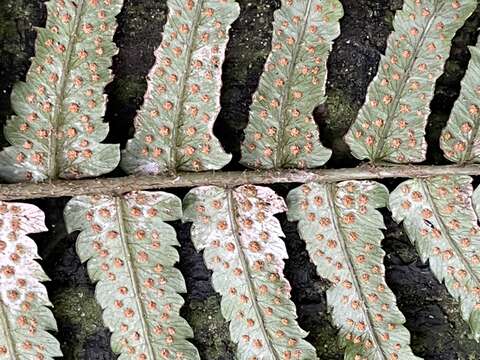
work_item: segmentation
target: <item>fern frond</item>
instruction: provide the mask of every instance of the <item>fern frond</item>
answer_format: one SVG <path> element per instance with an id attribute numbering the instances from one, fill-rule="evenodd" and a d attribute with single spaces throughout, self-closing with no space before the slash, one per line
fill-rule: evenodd
<path id="1" fill-rule="evenodd" d="M 337 184 L 309 183 L 291 191 L 287 199 L 289 209 L 288 214 L 289 221 L 299 221 L 298 227 L 301 237 L 305 240 L 310 257 L 315 264 L 319 275 L 331 281 L 333 286 L 327 291 L 327 301 L 332 310 L 332 317 L 335 324 L 340 330 L 340 343 L 346 348 L 345 359 L 396 359 L 400 360 L 417 359 L 410 348 L 410 334 L 403 325 L 405 318 L 397 307 L 394 295 L 385 282 L 383 259 L 385 254 L 381 247 L 381 242 L 384 237 L 381 230 L 385 228 L 382 215 L 377 209 L 386 206 L 388 198 L 388 190 L 379 183 L 367 181 L 349 181 Z"/>
<path id="2" fill-rule="evenodd" d="M 48 331 L 57 331 L 56 322 L 48 306 L 51 306 L 45 286 L 40 282 L 49 280 L 39 264 L 35 260 L 39 258 L 36 243 L 26 234 L 48 231 L 45 225 L 45 217 L 42 211 L 35 206 L 29 204 L 0 202 L 0 358 L 11 360 L 34 360 L 43 359 L 47 360 L 62 356 L 59 343 Z"/>
<path id="3" fill-rule="evenodd" d="M 319 138 L 319 131 L 312 114 L 315 107 L 325 102 L 325 87 L 327 75 L 327 62 L 333 41 L 340 33 L 339 19 L 343 16 L 343 8 L 339 0 L 282 0 L 282 5 L 275 15 L 272 51 L 268 59 L 257 91 L 254 96 L 250 114 L 250 120 L 245 132 L 246 137 L 242 147 L 242 158 L 241 163 L 249 167 L 266 169 L 291 167 L 296 168 L 311 168 L 320 166 L 327 162 L 332 152 L 321 145 Z"/>
<path id="4" fill-rule="evenodd" d="M 447 159 L 461 164 L 474 162 L 479 164 L 480 160 L 480 137 L 479 133 L 480 123 L 480 42 L 474 47 L 469 47 L 471 55 L 471 59 L 469 66 L 461 84 L 461 92 L 454 106 L 446 127 L 443 131 L 440 140 L 440 145 Z"/>
<path id="5" fill-rule="evenodd" d="M 225 153 L 219 141 L 213 135 L 213 126 L 220 110 L 221 75 L 230 26 L 239 14 L 239 7 L 235 0 L 190 0 L 186 1 L 168 0 L 169 16 L 164 32 L 162 43 L 156 52 L 156 63 L 149 74 L 147 90 L 143 106 L 135 120 L 136 135 L 128 143 L 122 158 L 121 166 L 127 173 L 144 174 L 156 174 L 180 170 L 187 171 L 218 170 L 230 162 L 232 156 Z"/>
<path id="6" fill-rule="evenodd" d="M 283 275 L 284 261 L 287 256 L 285 245 L 280 237 L 284 236 L 279 222 L 273 215 L 287 210 L 284 201 L 272 189 L 247 185 L 233 190 L 227 190 L 217 187 L 202 187 L 191 190 L 184 199 L 184 220 L 194 222 L 191 232 L 192 240 L 197 250 L 204 250 L 204 256 L 207 267 L 213 271 L 212 279 L 214 287 L 222 296 L 222 314 L 230 323 L 230 337 L 238 345 L 237 356 L 239 360 L 256 359 L 272 360 L 289 359 L 317 359 L 315 349 L 303 339 L 307 335 L 298 325 L 295 305 L 290 299 L 290 285 Z"/>
<path id="7" fill-rule="evenodd" d="M 426 150 L 425 131 L 426 123 L 430 112 L 429 107 L 434 91 L 435 82 L 442 73 L 444 65 L 448 57 L 453 36 L 477 7 L 477 0 L 405 0 L 403 9 L 396 14 L 394 22 L 394 31 L 388 39 L 386 55 L 382 57 L 377 75 L 369 87 L 366 100 L 355 122 L 350 129 L 345 138 L 355 157 L 361 160 L 368 159 L 373 162 L 385 161 L 399 163 L 422 162 L 425 158 Z"/>
<path id="8" fill-rule="evenodd" d="M 108 132 L 108 125 L 101 120 L 105 113 L 106 101 L 103 88 L 113 79 L 109 68 L 117 49 L 112 40 L 116 27 L 115 17 L 122 8 L 123 0 L 82 0 L 76 1 L 52 0 L 47 2 L 48 16 L 46 28 L 38 30 L 36 45 L 36 57 L 34 58 L 25 83 L 20 83 L 15 86 L 12 95 L 12 107 L 17 115 L 8 121 L 5 130 L 6 139 L 12 146 L 5 149 L 0 154 L 1 177 L 10 182 L 33 181 L 43 181 L 48 179 L 93 177 L 110 172 L 116 167 L 120 159 L 119 145 L 101 144 Z"/>
<path id="9" fill-rule="evenodd" d="M 460 300 L 462 316 L 469 324 L 475 339 L 480 342 L 480 230 L 471 200 L 472 191 L 471 178 L 467 176 L 457 176 L 455 177 L 438 177 L 423 179 L 415 179 L 404 182 L 390 195 L 390 206 L 394 220 L 399 223 L 403 221 L 405 230 L 410 239 L 416 246 L 421 257 L 424 262 L 428 260 L 432 271 L 440 282 L 444 282 L 448 290 L 454 298 Z"/>
<path id="10" fill-rule="evenodd" d="M 161 192 L 136 192 L 120 197 L 107 196 L 79 197 L 74 198 L 66 205 L 65 218 L 69 231 L 81 230 L 77 243 L 77 251 L 83 263 L 88 261 L 88 271 L 92 281 L 98 282 L 96 289 L 96 299 L 104 310 L 103 317 L 105 325 L 113 332 L 111 343 L 114 352 L 120 354 L 120 359 L 143 359 L 147 360 L 174 359 L 200 359 L 196 348 L 185 339 L 194 336 L 189 324 L 178 314 L 185 300 L 178 293 L 187 292 L 182 274 L 174 266 L 179 257 L 174 246 L 179 245 L 174 228 L 164 222 L 180 219 L 182 215 L 181 202 L 176 196 Z"/>

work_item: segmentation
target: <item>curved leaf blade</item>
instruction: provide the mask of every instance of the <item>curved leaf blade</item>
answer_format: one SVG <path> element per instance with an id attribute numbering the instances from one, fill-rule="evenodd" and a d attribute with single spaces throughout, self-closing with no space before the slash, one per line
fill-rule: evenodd
<path id="1" fill-rule="evenodd" d="M 182 216 L 181 201 L 176 196 L 161 192 L 134 192 L 121 197 L 105 196 L 82 196 L 74 198 L 68 203 L 64 213 L 69 232 L 81 230 L 77 243 L 77 251 L 83 263 L 88 261 L 88 271 L 92 281 L 97 282 L 96 297 L 100 305 L 104 309 L 103 318 L 105 324 L 113 333 L 111 343 L 113 352 L 120 354 L 120 359 L 144 359 L 148 360 L 173 359 L 200 359 L 197 349 L 185 339 L 194 336 L 189 324 L 178 314 L 185 300 L 178 293 L 187 292 L 182 274 L 174 266 L 179 257 L 174 246 L 178 246 L 175 230 L 164 221 L 179 220 Z"/>
<path id="2" fill-rule="evenodd" d="M 186 1 L 168 0 L 169 14 L 162 43 L 155 53 L 157 60 L 148 77 L 148 87 L 143 105 L 135 120 L 136 136 L 129 141 L 123 155 L 121 165 L 127 173 L 154 175 L 169 172 L 174 173 L 179 170 L 186 171 L 200 171 L 220 169 L 231 161 L 231 156 L 225 153 L 219 141 L 213 136 L 213 126 L 220 110 L 221 73 L 228 39 L 229 28 L 239 15 L 239 7 L 235 0 L 190 0 Z"/>
<path id="3" fill-rule="evenodd" d="M 272 51 L 268 59 L 257 91 L 254 96 L 250 114 L 250 120 L 245 132 L 245 140 L 242 146 L 242 164 L 252 168 L 272 169 L 287 168 L 313 168 L 325 164 L 329 159 L 332 152 L 320 143 L 318 127 L 313 118 L 312 113 L 315 107 L 325 102 L 325 88 L 327 76 L 327 60 L 332 48 L 333 40 L 340 35 L 339 19 L 343 16 L 343 8 L 339 0 L 283 0 L 281 8 L 275 12 L 274 32 L 272 44 Z"/>
<path id="4" fill-rule="evenodd" d="M 184 199 L 184 221 L 194 222 L 191 232 L 192 240 L 197 250 L 204 250 L 204 257 L 207 267 L 213 271 L 212 279 L 214 287 L 222 296 L 222 313 L 226 320 L 230 321 L 230 337 L 238 345 L 237 356 L 239 360 L 245 360 L 254 358 L 276 360 L 292 358 L 308 360 L 317 359 L 315 349 L 303 339 L 307 335 L 298 325 L 295 305 L 290 299 L 290 285 L 283 275 L 284 259 L 288 257 L 285 246 L 280 237 L 284 236 L 279 222 L 273 215 L 287 210 L 284 201 L 269 188 L 248 185 L 231 190 L 211 186 L 196 188 L 190 191 Z"/>
<path id="5" fill-rule="evenodd" d="M 461 92 L 458 99 L 455 103 L 446 127 L 443 131 L 440 140 L 440 145 L 447 159 L 454 162 L 462 164 L 467 163 L 480 163 L 480 137 L 479 133 L 480 123 L 480 46 L 478 42 L 476 47 L 469 47 L 471 55 L 471 59 L 469 66 L 461 84 Z"/>
<path id="6" fill-rule="evenodd" d="M 0 154 L 1 177 L 10 182 L 37 181 L 60 178 L 81 178 L 98 176 L 109 172 L 115 168 L 120 160 L 119 145 L 101 144 L 108 132 L 108 125 L 101 120 L 105 114 L 106 100 L 103 89 L 112 79 L 110 68 L 113 56 L 118 52 L 112 40 L 116 27 L 116 16 L 122 8 L 123 0 L 94 1 L 88 0 L 70 1 L 52 0 L 46 3 L 48 14 L 46 29 L 39 29 L 36 44 L 36 56 L 33 60 L 25 83 L 17 83 L 12 94 L 12 105 L 16 115 L 9 120 L 5 128 L 5 135 L 11 146 L 3 150 Z"/>
<path id="7" fill-rule="evenodd" d="M 388 199 L 388 190 L 381 184 L 369 181 L 348 181 L 343 183 L 331 184 L 309 183 L 291 191 L 287 199 L 289 209 L 288 214 L 289 221 L 299 221 L 298 227 L 301 237 L 305 240 L 310 257 L 315 264 L 319 275 L 331 281 L 333 285 L 327 292 L 327 301 L 332 309 L 332 317 L 335 324 L 340 330 L 339 336 L 341 344 L 346 348 L 345 359 L 369 359 L 380 360 L 399 359 L 419 359 L 414 356 L 410 347 L 410 334 L 403 325 L 405 318 L 397 307 L 394 295 L 385 282 L 383 259 L 385 254 L 380 245 L 384 237 L 381 230 L 385 228 L 382 215 L 377 209 L 386 206 Z"/>
<path id="8" fill-rule="evenodd" d="M 390 195 L 390 206 L 395 222 L 403 222 L 405 230 L 410 239 L 416 246 L 421 257 L 424 262 L 428 260 L 432 271 L 440 282 L 444 282 L 451 295 L 460 301 L 462 316 L 469 324 L 475 339 L 480 342 L 480 231 L 471 200 L 472 191 L 471 178 L 467 176 L 457 176 L 455 177 L 438 177 L 423 179 L 413 179 L 403 183 Z"/>
<path id="9" fill-rule="evenodd" d="M 478 3 L 474 0 L 406 0 L 402 10 L 396 13 L 394 24 L 395 31 L 389 37 L 385 56 L 381 60 L 378 72 L 368 89 L 366 101 L 345 138 L 354 156 L 360 160 L 367 159 L 374 163 L 384 161 L 396 163 L 424 162 L 426 154 L 425 128 L 430 111 L 429 106 L 432 99 L 436 80 L 442 74 L 444 65 L 449 55 L 452 39 L 456 32 L 473 12 Z"/>
<path id="10" fill-rule="evenodd" d="M 49 308 L 51 304 L 48 298 L 46 287 L 40 282 L 50 280 L 36 261 L 39 257 L 36 244 L 27 234 L 48 231 L 45 225 L 45 217 L 42 211 L 35 206 L 29 204 L 0 202 L 0 357 L 10 360 L 30 360 L 43 359 L 47 360 L 62 356 L 59 343 L 48 331 L 57 331 L 56 322 Z"/>

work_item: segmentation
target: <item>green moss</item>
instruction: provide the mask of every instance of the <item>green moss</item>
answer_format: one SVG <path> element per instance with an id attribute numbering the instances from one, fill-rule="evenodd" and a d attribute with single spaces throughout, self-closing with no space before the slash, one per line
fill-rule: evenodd
<path id="1" fill-rule="evenodd" d="M 322 117 L 325 124 L 322 136 L 325 145 L 333 150 L 338 158 L 349 158 L 350 151 L 340 134 L 345 134 L 354 121 L 356 117 L 359 107 L 358 105 L 341 91 L 336 89 L 332 89 L 327 92 L 327 100 L 325 105 L 326 109 L 326 115 Z"/>
<path id="2" fill-rule="evenodd" d="M 395 11 L 389 10 L 387 10 L 385 14 L 384 22 L 388 25 L 389 29 L 393 30 L 393 23 L 395 15 Z"/>
<path id="3" fill-rule="evenodd" d="M 230 79 L 244 84 L 251 77 L 252 71 L 255 73 L 262 70 L 262 66 L 270 52 L 271 48 L 271 36 L 268 36 L 271 32 L 273 17 L 273 9 L 271 5 L 268 1 L 262 0 L 255 2 L 241 0 L 239 3 L 243 13 L 250 16 L 247 23 L 241 23 L 247 21 L 244 19 L 240 19 L 233 26 L 235 30 L 239 27 L 240 23 L 244 26 L 248 26 L 247 31 L 236 31 L 231 31 L 231 42 L 229 49 L 228 57 L 233 60 L 229 68 L 229 72 L 224 75 Z"/>
<path id="4" fill-rule="evenodd" d="M 262 71 L 262 67 L 270 52 L 271 48 L 271 36 L 268 36 L 271 31 L 273 18 L 273 7 L 264 1 L 260 1 L 255 4 L 245 1 L 240 1 L 240 5 L 243 11 L 250 15 L 248 24 L 248 31 L 236 31 L 231 31 L 231 44 L 235 46 L 229 46 L 228 56 L 233 60 L 228 73 L 224 74 L 230 78 L 243 83 L 252 76 L 252 70 L 255 74 Z M 238 23 L 233 23 L 234 30 L 238 27 Z M 241 18 L 238 22 L 242 22 Z"/>
<path id="5" fill-rule="evenodd" d="M 37 5 L 31 4 L 31 2 L 24 0 L 4 0 L 0 2 L 0 66 L 0 75 L 6 70 L 5 75 L 11 76 L 13 67 L 7 67 L 12 65 L 17 66 L 22 64 L 28 60 L 29 55 L 25 49 L 30 45 L 25 42 L 30 39 L 24 38 L 31 34 L 32 22 L 37 22 L 40 12 Z M 18 76 L 16 69 L 12 72 Z"/>
<path id="6" fill-rule="evenodd" d="M 236 346 L 230 340 L 228 323 L 223 319 L 220 308 L 220 297 L 215 295 L 203 300 L 192 300 L 189 304 L 187 319 L 194 331 L 195 335 L 195 344 L 199 350 L 201 357 L 206 359 L 215 360 L 226 360 L 225 354 L 231 354 L 236 352 Z"/>
<path id="7" fill-rule="evenodd" d="M 8 0 L 0 2 L 0 38 L 3 44 L 1 51 L 4 52 L 11 52 L 23 48 L 24 44 L 20 41 L 8 41 L 10 40 L 19 38 L 19 34 L 16 22 L 19 19 L 29 19 L 32 15 L 32 6 L 26 6 L 25 1 L 11 0 Z"/>
<path id="8" fill-rule="evenodd" d="M 42 14 L 40 2 L 34 2 L 26 0 L 2 0 L 0 3 L 0 77 L 2 81 L 0 84 L 0 129 L 2 128 L 5 121 L 11 113 L 10 100 L 10 94 L 12 85 L 16 82 L 22 79 L 29 63 L 29 59 L 33 45 L 34 35 L 32 29 L 32 24 L 38 24 Z M 3 137 L 3 131 L 0 131 L 0 147 L 7 144 Z"/>
<path id="9" fill-rule="evenodd" d="M 135 75 L 128 75 L 117 79 L 115 88 L 112 95 L 114 96 L 116 101 L 120 102 L 122 104 L 129 104 L 135 101 L 135 99 L 142 97 L 145 91 L 146 85 L 146 81 L 143 77 Z"/>
<path id="10" fill-rule="evenodd" d="M 334 89 L 327 92 L 327 99 L 326 103 L 328 114 L 326 121 L 325 121 L 327 126 L 332 132 L 336 132 L 340 131 L 342 132 L 346 131 L 354 120 L 356 116 L 358 109 L 354 105 L 352 100 L 347 97 L 344 93 L 339 90 Z"/>
<path id="11" fill-rule="evenodd" d="M 441 306 L 446 322 L 445 328 L 441 331 L 437 331 L 434 337 L 431 336 L 430 329 L 425 328 L 417 329 L 419 328 L 411 329 L 415 334 L 412 344 L 412 350 L 421 357 L 432 352 L 434 348 L 436 354 L 441 354 L 450 350 L 453 346 L 458 352 L 458 359 L 465 360 L 477 360 L 479 353 L 479 345 L 470 336 L 470 332 L 466 323 L 461 317 L 459 304 L 454 300 L 446 296 L 441 302 Z M 430 322 L 435 322 L 436 316 L 429 314 Z M 452 345 L 452 339 L 456 340 Z"/>
<path id="12" fill-rule="evenodd" d="M 334 359 L 338 355 L 343 353 L 343 351 L 340 347 L 338 342 L 336 329 L 331 325 L 329 317 L 324 314 L 318 316 L 322 318 L 321 320 L 322 326 L 316 326 L 314 331 L 312 331 L 308 339 L 317 350 L 317 354 L 320 359 Z"/>
<path id="13" fill-rule="evenodd" d="M 58 330 L 61 332 L 68 331 L 72 336 L 61 336 L 64 340 L 61 347 L 66 359 L 80 359 L 83 349 L 88 337 L 94 335 L 98 330 L 103 329 L 102 312 L 94 297 L 93 292 L 88 288 L 80 287 L 78 288 L 68 288 L 57 291 L 52 297 L 52 302 L 54 306 L 53 311 L 58 323 L 63 327 Z"/>

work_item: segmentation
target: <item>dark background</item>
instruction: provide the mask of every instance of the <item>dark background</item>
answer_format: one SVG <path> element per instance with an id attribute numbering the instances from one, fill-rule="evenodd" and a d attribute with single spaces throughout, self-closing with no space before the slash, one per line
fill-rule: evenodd
<path id="1" fill-rule="evenodd" d="M 375 74 L 380 55 L 384 50 L 395 12 L 402 6 L 402 0 L 342 0 L 346 13 L 341 23 L 342 35 L 337 39 L 329 63 L 328 102 L 316 111 L 315 117 L 321 128 L 322 143 L 335 150 L 328 167 L 350 167 L 358 164 L 350 155 L 342 139 L 363 102 L 368 84 Z M 433 360 L 480 360 L 480 346 L 468 338 L 468 326 L 460 317 L 458 304 L 435 279 L 427 266 L 422 263 L 401 228 L 394 224 L 389 213 L 384 212 L 388 229 L 384 243 L 387 282 L 398 298 L 398 305 L 407 319 L 406 325 L 412 335 L 412 346 L 416 355 Z M 75 252 L 75 235 L 67 235 L 63 222 L 62 209 L 68 199 L 50 200 L 35 201 L 46 213 L 50 232 L 36 237 L 42 258 L 42 264 L 52 281 L 47 284 L 59 328 L 58 334 L 66 359 L 116 359 L 109 346 L 109 331 L 102 326 L 101 311 L 94 301 L 94 288 Z M 234 24 L 224 66 L 222 108 L 214 131 L 227 150 L 235 155 L 230 169 L 237 169 L 242 131 L 248 122 L 248 109 L 270 47 L 272 12 L 280 6 L 279 0 L 238 0 L 242 9 L 240 17 Z M 113 68 L 116 78 L 108 87 L 109 103 L 106 119 L 110 124 L 111 133 L 107 141 L 124 145 L 133 132 L 132 126 L 135 113 L 141 104 L 146 85 L 145 77 L 154 60 L 153 51 L 160 43 L 166 16 L 166 0 L 126 0 L 119 21 L 119 30 L 115 39 L 120 49 Z M 210 286 L 210 274 L 189 241 L 189 225 L 176 225 L 182 246 L 180 268 L 186 279 L 188 288 L 183 314 L 195 331 L 194 341 L 204 360 L 234 359 L 235 346 L 229 342 L 228 328 L 219 311 L 219 298 Z M 290 256 L 286 266 L 286 274 L 293 287 L 292 296 L 297 306 L 301 326 L 311 333 L 307 339 L 317 347 L 319 358 L 330 360 L 343 359 L 343 352 L 337 345 L 335 328 L 331 325 L 325 298 L 329 283 L 319 278 L 309 260 L 303 243 L 298 237 L 295 224 L 287 222 L 285 216 L 280 216 Z M 46 12 L 42 0 L 0 0 L 0 123 L 11 114 L 9 96 L 13 83 L 24 79 L 33 51 L 35 35 L 33 26 L 44 26 Z M 460 83 L 469 60 L 467 46 L 475 44 L 480 15 L 478 10 L 455 37 L 445 75 L 438 81 L 427 133 L 429 143 L 428 164 L 445 164 L 437 144 L 439 134 L 458 95 Z M 274 185 L 275 190 L 284 196 L 292 186 Z M 389 181 L 385 184 L 392 189 L 400 181 Z M 178 190 L 176 195 L 183 196 L 187 190 Z M 0 135 L 0 147 L 7 145 Z"/>

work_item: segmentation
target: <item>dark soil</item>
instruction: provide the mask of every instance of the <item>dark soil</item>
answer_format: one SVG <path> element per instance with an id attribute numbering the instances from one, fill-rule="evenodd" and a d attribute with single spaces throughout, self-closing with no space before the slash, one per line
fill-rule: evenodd
<path id="1" fill-rule="evenodd" d="M 342 35 L 336 42 L 329 64 L 328 103 L 316 111 L 316 118 L 322 128 L 322 143 L 334 149 L 335 155 L 328 167 L 356 166 L 342 138 L 363 102 L 368 84 L 375 74 L 380 55 L 384 50 L 394 14 L 402 5 L 402 0 L 342 0 L 346 13 L 342 23 Z M 480 360 L 480 346 L 468 338 L 468 327 L 460 316 L 458 303 L 449 296 L 444 287 L 436 281 L 427 265 L 423 264 L 403 232 L 391 219 L 389 213 L 384 212 L 388 229 L 384 243 L 386 253 L 387 282 L 398 298 L 398 304 L 407 319 L 406 325 L 412 335 L 412 348 L 417 355 L 432 360 Z M 52 280 L 48 286 L 59 328 L 58 334 L 66 359 L 115 359 L 109 348 L 110 333 L 102 326 L 101 311 L 94 301 L 94 287 L 75 253 L 75 235 L 67 235 L 62 218 L 62 209 L 68 199 L 47 200 L 35 202 L 46 211 L 50 233 L 37 237 L 43 266 Z M 239 0 L 242 10 L 239 20 L 234 25 L 224 67 L 222 102 L 223 109 L 214 130 L 227 150 L 234 154 L 235 161 L 229 168 L 237 169 L 242 131 L 247 123 L 251 96 L 256 88 L 266 57 L 269 53 L 273 12 L 280 5 L 278 0 Z M 154 60 L 152 51 L 159 45 L 166 16 L 166 0 L 127 0 L 119 21 L 120 25 L 116 40 L 121 50 L 114 63 L 115 81 L 108 87 L 109 105 L 106 119 L 110 122 L 111 133 L 107 141 L 125 144 L 131 134 L 134 115 L 141 103 L 146 86 L 145 77 Z M 194 328 L 196 344 L 205 360 L 234 359 L 235 346 L 229 342 L 228 328 L 219 311 L 219 298 L 210 286 L 210 274 L 189 241 L 189 225 L 175 224 L 182 244 L 180 268 L 186 278 L 188 287 L 184 315 Z M 314 267 L 309 261 L 303 242 L 298 237 L 295 224 L 287 222 L 285 216 L 280 216 L 285 233 L 290 258 L 287 262 L 286 274 L 293 287 L 292 298 L 297 305 L 300 323 L 310 334 L 308 339 L 317 347 L 319 358 L 330 360 L 343 359 L 343 353 L 337 344 L 335 328 L 331 325 L 324 294 L 329 284 L 316 275 Z M 9 95 L 12 85 L 25 77 L 33 51 L 34 26 L 43 26 L 45 19 L 45 8 L 41 0 L 0 0 L 0 117 L 2 122 L 10 114 Z M 478 10 L 456 37 L 445 74 L 438 82 L 429 125 L 429 163 L 444 163 L 436 142 L 456 98 L 469 57 L 467 46 L 475 44 L 480 17 Z M 274 189 L 285 196 L 289 187 L 275 184 Z M 397 182 L 391 181 L 386 184 L 392 189 Z M 0 146 L 6 144 L 0 137 Z"/>

